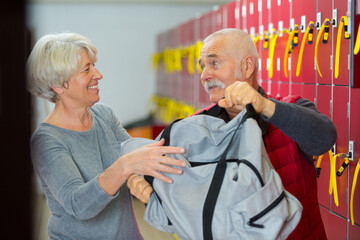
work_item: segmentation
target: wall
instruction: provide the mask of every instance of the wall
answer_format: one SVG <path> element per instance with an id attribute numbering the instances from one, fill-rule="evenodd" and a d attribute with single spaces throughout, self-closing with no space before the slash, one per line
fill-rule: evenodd
<path id="1" fill-rule="evenodd" d="M 28 13 L 27 27 L 32 31 L 34 41 L 46 34 L 65 31 L 77 32 L 86 36 L 98 47 L 98 61 L 96 65 L 105 78 L 99 83 L 101 101 L 111 106 L 122 123 L 127 124 L 147 116 L 148 112 L 147 105 L 148 100 L 155 90 L 155 74 L 150 67 L 151 54 L 156 50 L 156 35 L 195 15 L 209 10 L 213 6 L 204 4 L 198 5 L 135 4 L 97 3 L 79 3 L 75 4 L 69 3 L 29 3 L 27 7 Z M 44 101 L 39 98 L 35 98 L 34 115 L 34 128 L 46 117 Z M 54 107 L 50 104 L 50 110 Z"/>
<path id="2" fill-rule="evenodd" d="M 354 224 L 351 223 L 351 195 L 356 166 L 360 166 L 359 160 L 360 154 L 360 116 L 358 112 L 360 103 L 359 55 L 353 53 L 355 39 L 357 35 L 360 15 L 355 14 L 356 5 L 353 1 L 331 0 L 305 0 L 237 0 L 205 13 L 198 18 L 191 18 L 185 21 L 177 27 L 158 35 L 158 54 L 167 60 L 165 64 L 160 61 L 158 67 L 156 92 L 158 97 L 154 102 L 157 107 L 157 120 L 166 124 L 177 118 L 184 107 L 201 108 L 210 104 L 208 96 L 200 85 L 199 72 L 191 73 L 186 65 L 189 58 L 196 64 L 193 51 L 197 41 L 202 39 L 214 31 L 224 28 L 240 28 L 252 35 L 258 49 L 260 58 L 259 62 L 260 68 L 258 79 L 261 86 L 273 96 L 300 95 L 314 102 L 319 110 L 333 120 L 337 128 L 338 136 L 334 152 L 347 154 L 349 150 L 349 141 L 354 141 L 355 152 L 352 156 L 354 161 L 349 161 L 349 165 L 340 177 L 336 177 L 337 196 L 334 187 L 330 196 L 329 189 L 330 170 L 334 175 L 345 160 L 337 158 L 335 168 L 330 168 L 329 154 L 325 154 L 320 165 L 322 169 L 318 181 L 318 194 L 321 212 L 328 238 L 333 239 L 360 239 L 360 189 L 355 189 L 353 201 Z M 295 29 L 298 24 L 298 44 L 288 56 L 284 54 L 289 51 L 286 47 L 291 30 Z M 338 37 L 341 16 L 348 16 L 348 29 L 352 39 L 344 39 L 344 27 L 339 38 Z M 308 42 L 305 33 L 311 21 L 313 22 L 313 43 Z M 329 28 L 328 42 L 324 43 L 321 27 L 325 21 Z M 264 48 L 265 37 L 272 39 L 271 46 L 275 46 L 272 54 L 268 48 Z M 168 46 L 173 49 L 174 56 L 170 58 L 163 54 Z M 179 49 L 184 53 L 180 61 L 176 60 L 176 54 Z M 317 54 L 318 66 L 315 66 L 315 53 Z M 341 39 L 339 43 L 341 51 L 337 48 L 337 39 Z M 336 64 L 336 57 L 339 53 L 339 65 Z M 332 25 L 334 20 L 338 21 L 336 25 Z M 300 50 L 304 38 L 303 50 Z M 302 61 L 298 61 L 302 53 Z M 334 16 L 333 10 L 337 11 Z"/>

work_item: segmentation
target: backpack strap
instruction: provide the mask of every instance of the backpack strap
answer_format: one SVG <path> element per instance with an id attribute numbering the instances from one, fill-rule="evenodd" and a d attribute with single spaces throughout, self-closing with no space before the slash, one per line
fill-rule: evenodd
<path id="1" fill-rule="evenodd" d="M 244 115 L 236 130 L 234 132 L 231 138 L 227 147 L 223 153 L 220 160 L 217 164 L 213 177 L 212 181 L 209 188 L 205 201 L 203 209 L 203 238 L 207 240 L 213 240 L 212 233 L 212 221 L 215 207 L 217 199 L 219 195 L 222 183 L 225 175 L 226 169 L 226 157 L 229 150 L 232 144 L 232 142 L 236 133 L 241 126 L 248 118 L 252 118 L 257 119 L 258 115 L 255 111 L 252 105 L 248 104 L 246 107 L 247 112 Z"/>

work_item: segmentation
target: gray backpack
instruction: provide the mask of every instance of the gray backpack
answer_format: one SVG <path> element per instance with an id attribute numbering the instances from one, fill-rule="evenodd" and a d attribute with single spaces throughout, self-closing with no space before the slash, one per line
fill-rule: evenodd
<path id="1" fill-rule="evenodd" d="M 262 133 L 255 119 L 256 114 L 250 105 L 227 124 L 222 119 L 206 115 L 199 115 L 183 119 L 169 125 L 156 139 L 160 140 L 164 136 L 167 145 L 182 147 L 187 151 L 183 154 L 170 154 L 169 156 L 187 162 L 187 167 L 183 169 L 183 175 L 165 174 L 173 180 L 173 184 L 168 184 L 156 179 L 146 177 L 152 184 L 154 190 L 146 207 L 144 220 L 159 230 L 175 234 L 182 240 L 191 239 L 196 240 L 203 239 L 207 240 L 216 239 L 286 239 L 295 228 L 300 220 L 302 209 L 301 203 L 292 195 L 284 189 L 280 177 L 274 169 L 267 155 L 262 139 Z M 124 154 L 154 141 L 146 139 L 135 138 L 122 143 L 120 147 L 120 154 Z"/>

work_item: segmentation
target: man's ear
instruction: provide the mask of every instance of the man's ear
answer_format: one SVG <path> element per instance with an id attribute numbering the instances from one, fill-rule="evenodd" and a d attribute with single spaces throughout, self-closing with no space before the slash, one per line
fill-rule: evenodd
<path id="1" fill-rule="evenodd" d="M 244 76 L 246 80 L 250 78 L 253 74 L 255 70 L 255 61 L 253 57 L 252 56 L 248 56 L 244 58 L 243 63 L 244 66 L 243 67 L 245 75 Z"/>
<path id="2" fill-rule="evenodd" d="M 59 95 L 62 95 L 64 91 L 65 90 L 61 87 L 51 87 L 53 90 L 54 91 Z"/>

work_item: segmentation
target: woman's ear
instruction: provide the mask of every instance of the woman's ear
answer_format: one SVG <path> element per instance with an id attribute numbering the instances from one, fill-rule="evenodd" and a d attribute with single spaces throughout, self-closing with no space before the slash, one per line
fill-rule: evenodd
<path id="1" fill-rule="evenodd" d="M 53 90 L 54 91 L 59 95 L 63 94 L 64 90 L 62 87 L 51 87 Z"/>

